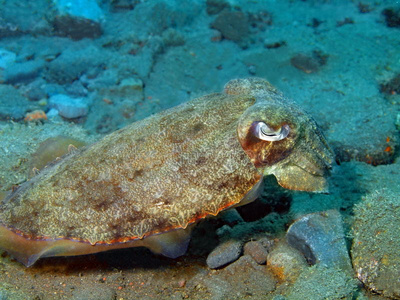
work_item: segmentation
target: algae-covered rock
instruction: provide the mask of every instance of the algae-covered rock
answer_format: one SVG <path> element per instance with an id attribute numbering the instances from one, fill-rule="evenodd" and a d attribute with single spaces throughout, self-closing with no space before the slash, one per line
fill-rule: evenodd
<path id="1" fill-rule="evenodd" d="M 316 300 L 325 299 L 323 300 L 352 299 L 357 289 L 356 280 L 349 275 L 339 269 L 333 268 L 328 268 L 322 265 L 315 265 L 302 272 L 294 285 L 289 290 L 289 292 L 286 297 L 287 300 L 297 300 L 301 299 Z"/>
<path id="2" fill-rule="evenodd" d="M 309 214 L 304 216 L 291 225 L 287 233 L 287 238 L 289 245 L 301 251 L 310 264 L 320 263 L 328 267 L 337 267 L 344 271 L 351 273 L 353 272 L 345 239 L 342 219 L 340 213 L 334 209 L 322 212 Z"/>
<path id="3" fill-rule="evenodd" d="M 400 227 L 400 199 L 398 195 L 392 193 L 387 190 L 382 190 L 373 194 L 369 195 L 359 204 L 355 208 L 355 221 L 352 229 L 354 238 L 352 248 L 352 256 L 354 268 L 358 277 L 368 289 L 381 294 L 387 297 L 392 297 L 396 299 L 400 299 L 400 283 L 399 279 L 400 269 L 400 237 L 398 231 Z"/>

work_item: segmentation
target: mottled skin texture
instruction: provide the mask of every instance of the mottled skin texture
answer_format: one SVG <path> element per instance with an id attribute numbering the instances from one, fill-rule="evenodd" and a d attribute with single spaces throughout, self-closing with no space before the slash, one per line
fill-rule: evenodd
<path id="1" fill-rule="evenodd" d="M 27 183 L 31 187 L 16 193 L 3 205 L 0 218 L 8 227 L 15 228 L 33 238 L 52 238 L 65 237 L 88 241 L 93 244 L 100 242 L 111 243 L 117 240 L 133 239 L 179 227 L 185 228 L 188 224 L 207 214 L 216 214 L 223 208 L 239 202 L 243 196 L 260 178 L 260 174 L 247 158 L 238 141 L 236 131 L 238 119 L 245 109 L 254 103 L 254 98 L 238 96 L 233 98 L 225 95 L 210 95 L 193 101 L 131 125 L 106 137 L 96 144 L 80 152 L 72 155 L 37 177 L 35 182 Z"/>
<path id="2" fill-rule="evenodd" d="M 274 174 L 281 185 L 292 189 L 323 192 L 326 188 L 325 174 L 333 159 L 331 152 L 313 120 L 263 79 L 254 78 L 228 82 L 224 93 L 202 97 L 137 122 L 107 136 L 96 144 L 81 150 L 77 150 L 42 170 L 40 174 L 22 185 L 0 204 L 0 224 L 15 233 L 32 240 L 53 240 L 60 239 L 87 242 L 93 245 L 122 243 L 177 229 L 183 229 L 200 219 L 235 205 L 259 182 L 263 175 Z M 291 131 L 285 140 L 274 142 L 261 141 L 254 136 L 253 127 L 255 121 L 263 121 L 276 130 L 283 124 L 289 124 Z"/>

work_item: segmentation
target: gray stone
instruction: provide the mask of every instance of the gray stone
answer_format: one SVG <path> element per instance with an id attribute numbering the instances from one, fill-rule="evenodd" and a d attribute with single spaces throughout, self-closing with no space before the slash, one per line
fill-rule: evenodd
<path id="1" fill-rule="evenodd" d="M 208 256 L 206 261 L 209 268 L 215 269 L 220 268 L 238 259 L 242 251 L 242 243 L 239 241 L 233 240 L 229 240 L 222 243 L 215 248 Z"/>
<path id="2" fill-rule="evenodd" d="M 286 237 L 289 244 L 300 251 L 307 259 L 310 264 L 320 264 L 329 267 L 337 267 L 345 271 L 353 272 L 348 251 L 346 245 L 341 216 L 339 212 L 335 210 L 329 210 L 324 212 L 314 213 L 303 216 L 289 227 Z"/>
<path id="3" fill-rule="evenodd" d="M 49 99 L 49 103 L 50 107 L 58 110 L 59 115 L 66 118 L 70 119 L 85 116 L 88 112 L 88 104 L 86 99 L 82 98 L 72 98 L 66 95 L 58 94 L 53 96 Z"/>
<path id="4" fill-rule="evenodd" d="M 43 69 L 45 65 L 45 62 L 41 60 L 36 60 L 32 61 L 28 61 L 19 63 L 15 63 L 10 67 L 4 70 L 4 76 L 5 82 L 13 84 L 18 83 L 25 82 L 29 82 L 35 80 L 39 74 Z"/>

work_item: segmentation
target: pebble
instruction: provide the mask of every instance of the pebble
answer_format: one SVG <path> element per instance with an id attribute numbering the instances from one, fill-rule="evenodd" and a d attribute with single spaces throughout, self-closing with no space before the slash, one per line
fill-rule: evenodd
<path id="1" fill-rule="evenodd" d="M 330 267 L 337 267 L 345 271 L 352 272 L 352 268 L 349 255 L 346 244 L 343 226 L 341 216 L 339 212 L 335 210 L 330 210 L 322 212 L 313 213 L 303 216 L 292 224 L 288 229 L 286 237 L 289 245 L 300 251 L 307 259 L 310 264 L 321 264 Z"/>
<path id="2" fill-rule="evenodd" d="M 65 118 L 70 119 L 81 117 L 85 116 L 88 112 L 88 105 L 86 99 L 82 98 L 72 98 L 67 95 L 62 94 L 58 94 L 50 97 L 49 102 L 50 107 L 57 109 L 59 115 Z"/>
<path id="3" fill-rule="evenodd" d="M 249 255 L 259 264 L 265 264 L 267 259 L 268 252 L 266 248 L 258 241 L 249 241 L 251 242 L 247 242 L 244 246 L 244 255 Z"/>
<path id="4" fill-rule="evenodd" d="M 226 265 L 235 261 L 239 258 L 242 252 L 242 245 L 241 241 L 233 240 L 229 240 L 222 243 L 215 248 L 208 256 L 206 261 L 209 268 L 214 269 L 220 268 L 226 266 Z"/>

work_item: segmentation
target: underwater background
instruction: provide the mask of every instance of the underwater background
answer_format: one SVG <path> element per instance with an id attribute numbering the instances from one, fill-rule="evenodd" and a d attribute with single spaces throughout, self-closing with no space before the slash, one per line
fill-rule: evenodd
<path id="1" fill-rule="evenodd" d="M 313 116 L 321 128 L 340 163 L 332 169 L 329 195 L 288 191 L 278 186 L 273 178 L 268 178 L 261 198 L 248 205 L 224 212 L 217 217 L 200 222 L 196 228 L 187 254 L 177 259 L 158 256 L 145 249 L 126 249 L 85 256 L 46 258 L 28 269 L 0 249 L 0 299 L 275 299 L 400 299 L 400 176 L 399 141 L 400 119 L 400 2 L 372 0 L 206 0 L 147 0 L 47 0 L 25 1 L 0 0 L 0 191 L 4 194 L 30 178 L 51 160 L 63 155 L 70 144 L 79 147 L 95 142 L 107 134 L 161 111 L 200 96 L 221 91 L 228 80 L 254 76 L 266 79 Z"/>

